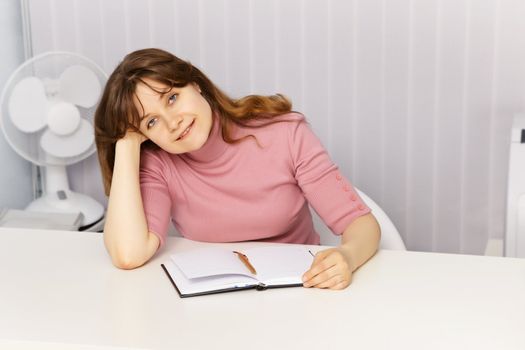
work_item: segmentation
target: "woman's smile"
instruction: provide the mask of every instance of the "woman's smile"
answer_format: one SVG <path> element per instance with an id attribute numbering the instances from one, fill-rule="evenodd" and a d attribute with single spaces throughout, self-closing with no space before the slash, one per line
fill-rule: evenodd
<path id="1" fill-rule="evenodd" d="M 183 140 L 190 132 L 191 131 L 195 121 L 194 119 L 189 126 L 184 130 L 176 140 L 177 141 Z"/>

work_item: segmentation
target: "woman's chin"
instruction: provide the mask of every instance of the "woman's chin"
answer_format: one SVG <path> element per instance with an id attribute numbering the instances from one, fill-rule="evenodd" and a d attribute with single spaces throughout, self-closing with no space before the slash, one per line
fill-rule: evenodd
<path id="1" fill-rule="evenodd" d="M 195 137 L 197 136 L 196 134 L 194 138 L 184 140 L 176 141 L 172 144 L 161 147 L 165 151 L 172 154 L 177 154 L 190 153 L 198 150 L 202 148 L 206 142 L 206 138 Z"/>

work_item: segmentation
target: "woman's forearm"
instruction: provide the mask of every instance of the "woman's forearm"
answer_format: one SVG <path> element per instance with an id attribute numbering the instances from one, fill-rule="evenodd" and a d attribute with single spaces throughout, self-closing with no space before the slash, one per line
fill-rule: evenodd
<path id="1" fill-rule="evenodd" d="M 120 268 L 130 269 L 140 266 L 150 259 L 158 248 L 159 240 L 154 234 L 149 233 L 141 197 L 139 177 L 140 155 L 140 140 L 132 138 L 125 138 L 118 141 L 116 145 L 115 160 L 104 231 L 104 242 L 114 264 Z"/>
<path id="2" fill-rule="evenodd" d="M 344 251 L 346 256 L 351 258 L 351 270 L 354 271 L 374 255 L 378 248 L 381 234 L 379 224 L 373 215 L 369 213 L 354 220 L 345 230 L 342 235 L 340 248 Z"/>

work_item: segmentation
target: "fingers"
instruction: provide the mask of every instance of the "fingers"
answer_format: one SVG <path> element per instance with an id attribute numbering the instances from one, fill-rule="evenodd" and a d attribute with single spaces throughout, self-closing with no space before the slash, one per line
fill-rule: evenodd
<path id="1" fill-rule="evenodd" d="M 326 288 L 330 288 L 344 281 L 341 279 L 343 278 L 341 274 L 337 273 L 337 266 L 335 265 L 320 273 L 308 281 L 304 283 L 304 287 Z"/>
<path id="2" fill-rule="evenodd" d="M 331 254 L 333 249 L 329 249 L 321 251 L 320 251 L 315 254 L 313 264 L 312 262 L 312 266 L 316 265 L 318 263 L 323 260 L 329 255 Z"/>
<path id="3" fill-rule="evenodd" d="M 147 140 L 148 139 L 142 132 L 138 130 L 128 129 L 124 137 L 126 139 L 136 140 L 137 142 L 141 143 Z"/>
<path id="4" fill-rule="evenodd" d="M 342 279 L 342 275 L 337 275 L 332 277 L 328 280 L 316 285 L 311 287 L 325 289 L 338 290 L 346 288 L 350 283 L 351 282 L 350 278 L 349 280 Z"/>
<path id="5" fill-rule="evenodd" d="M 304 287 L 310 287 L 334 289 L 344 289 L 350 284 L 352 275 L 350 265 L 343 255 L 338 249 L 333 248 L 317 253 L 311 267 L 303 276 Z"/>
<path id="6" fill-rule="evenodd" d="M 317 253 L 314 258 L 314 259 L 310 268 L 303 276 L 303 282 L 308 281 L 323 271 L 328 269 L 337 263 L 331 259 L 327 259 L 330 255 L 333 249 L 329 249 Z"/>
<path id="7" fill-rule="evenodd" d="M 349 286 L 351 282 L 351 277 L 349 281 L 344 281 L 329 288 L 329 289 L 334 290 L 340 290 L 344 289 Z"/>
<path id="8" fill-rule="evenodd" d="M 339 268 L 335 265 L 330 268 L 322 272 L 311 279 L 304 283 L 304 287 L 310 287 L 326 289 L 344 289 L 350 284 L 351 280 L 351 274 L 349 273 L 339 272 Z"/>

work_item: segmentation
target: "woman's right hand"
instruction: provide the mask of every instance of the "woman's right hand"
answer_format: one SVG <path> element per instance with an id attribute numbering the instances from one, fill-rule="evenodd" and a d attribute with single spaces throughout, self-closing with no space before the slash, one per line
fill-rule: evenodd
<path id="1" fill-rule="evenodd" d="M 124 141 L 135 142 L 141 144 L 148 139 L 144 134 L 138 131 L 132 129 L 128 129 L 126 133 L 122 138 L 117 141 L 118 142 L 122 140 Z"/>

